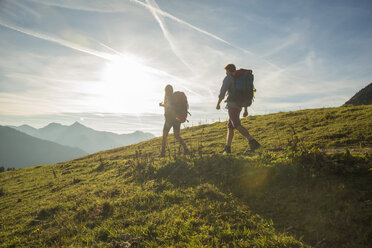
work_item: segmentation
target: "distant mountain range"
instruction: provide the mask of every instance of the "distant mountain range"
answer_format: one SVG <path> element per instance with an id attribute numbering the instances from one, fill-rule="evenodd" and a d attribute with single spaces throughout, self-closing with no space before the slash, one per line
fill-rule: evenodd
<path id="1" fill-rule="evenodd" d="M 66 161 L 87 155 L 87 153 L 80 149 L 61 145 L 48 141 L 36 138 L 24 133 L 9 127 L 0 126 L 0 166 L 8 168 L 20 168 L 42 164 L 52 164 Z"/>
<path id="2" fill-rule="evenodd" d="M 100 151 L 128 145 L 144 141 L 156 137 L 152 134 L 138 131 L 128 134 L 117 134 L 110 132 L 98 131 L 85 126 L 78 122 L 76 122 L 69 126 L 58 124 L 60 123 L 51 123 L 43 128 L 37 129 L 27 125 L 17 126 L 19 127 L 12 126 L 12 128 L 37 138 L 54 142 L 62 145 L 79 148 L 88 153 L 94 153 Z"/>
<path id="3" fill-rule="evenodd" d="M 345 103 L 344 105 L 356 105 L 354 106 L 361 105 L 368 105 L 372 104 L 372 83 L 371 83 L 362 89 L 358 92 L 350 99 L 346 102 Z"/>

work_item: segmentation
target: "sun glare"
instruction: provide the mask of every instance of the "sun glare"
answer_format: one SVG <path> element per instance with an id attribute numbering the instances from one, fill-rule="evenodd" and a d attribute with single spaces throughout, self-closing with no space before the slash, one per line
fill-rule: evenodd
<path id="1" fill-rule="evenodd" d="M 161 92 L 158 87 L 160 80 L 141 62 L 139 58 L 132 56 L 128 56 L 124 57 L 118 56 L 106 64 L 102 74 L 102 85 L 97 93 L 104 99 L 100 104 L 103 111 L 114 112 L 128 112 L 132 113 L 145 112 L 153 107 L 148 105 L 154 105 L 156 101 L 161 99 L 161 96 L 156 96 L 156 92 Z"/>
<path id="2" fill-rule="evenodd" d="M 131 81 L 136 79 L 136 75 L 140 75 L 144 70 L 143 66 L 139 63 L 138 63 L 136 58 L 129 58 L 117 57 L 107 64 L 104 73 L 104 77 L 105 81 L 112 82 L 118 82 L 124 80 Z"/>

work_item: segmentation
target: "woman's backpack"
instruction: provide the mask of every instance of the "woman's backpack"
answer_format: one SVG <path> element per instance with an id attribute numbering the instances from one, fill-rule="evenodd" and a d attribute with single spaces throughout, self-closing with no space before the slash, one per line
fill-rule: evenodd
<path id="1" fill-rule="evenodd" d="M 188 104 L 187 98 L 184 92 L 177 91 L 173 93 L 172 102 L 172 107 L 175 114 L 175 118 L 178 122 L 183 123 L 186 121 L 187 121 L 187 115 L 191 113 L 188 112 L 189 105 Z"/>

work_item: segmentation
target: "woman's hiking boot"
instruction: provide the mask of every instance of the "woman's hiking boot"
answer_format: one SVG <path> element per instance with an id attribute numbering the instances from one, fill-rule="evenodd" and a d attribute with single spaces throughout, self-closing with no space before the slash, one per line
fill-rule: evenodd
<path id="1" fill-rule="evenodd" d="M 231 146 L 225 145 L 224 149 L 220 152 L 223 154 L 230 154 L 231 152 Z"/>
<path id="2" fill-rule="evenodd" d="M 190 153 L 189 149 L 185 149 L 184 151 L 184 155 L 191 155 L 191 151 Z"/>
<path id="3" fill-rule="evenodd" d="M 253 152 L 257 149 L 261 147 L 260 143 L 254 139 L 250 140 L 249 143 L 250 149 L 248 149 L 244 152 L 247 153 Z"/>

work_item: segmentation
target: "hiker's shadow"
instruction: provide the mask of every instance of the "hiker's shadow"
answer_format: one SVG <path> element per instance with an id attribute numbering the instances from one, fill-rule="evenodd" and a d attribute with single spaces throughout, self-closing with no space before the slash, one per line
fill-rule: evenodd
<path id="1" fill-rule="evenodd" d="M 261 166 L 254 161 L 227 156 L 213 156 L 208 158 L 202 158 L 194 161 L 184 160 L 169 162 L 162 167 L 157 169 L 156 172 L 146 175 L 146 180 L 165 181 L 171 184 L 173 188 L 181 188 L 198 187 L 209 184 L 218 189 L 219 192 L 237 197 L 240 202 L 262 217 L 273 221 L 275 229 L 281 232 L 288 232 L 314 246 L 321 241 L 325 244 L 330 244 L 322 235 L 329 233 L 329 224 L 337 224 L 331 211 L 336 208 L 331 204 L 339 204 L 341 191 L 335 185 L 340 185 L 340 180 L 336 178 L 334 182 L 320 177 L 315 177 L 307 171 L 296 168 L 292 165 L 268 166 Z M 353 186 L 343 181 L 343 191 L 347 192 Z M 349 212 L 341 213 L 340 214 L 349 214 Z M 340 229 L 336 225 L 334 229 Z M 334 230 L 334 234 L 339 232 Z"/>

